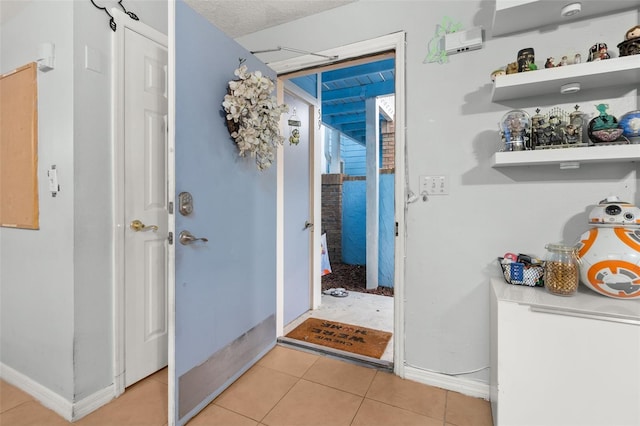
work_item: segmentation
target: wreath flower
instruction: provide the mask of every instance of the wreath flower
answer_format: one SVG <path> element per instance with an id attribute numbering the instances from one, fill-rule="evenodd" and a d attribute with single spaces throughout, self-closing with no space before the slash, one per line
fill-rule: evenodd
<path id="1" fill-rule="evenodd" d="M 247 65 L 241 65 L 233 72 L 237 79 L 228 82 L 228 92 L 222 104 L 226 114 L 227 125 L 231 136 L 238 147 L 240 156 L 245 156 L 247 153 L 254 157 L 259 170 L 265 170 L 271 166 L 275 158 L 275 152 L 278 145 L 282 145 L 285 138 L 281 136 L 279 127 L 281 114 L 290 110 L 286 104 L 278 105 L 275 97 L 271 96 L 275 86 L 272 80 L 262 75 L 261 71 L 247 72 Z"/>

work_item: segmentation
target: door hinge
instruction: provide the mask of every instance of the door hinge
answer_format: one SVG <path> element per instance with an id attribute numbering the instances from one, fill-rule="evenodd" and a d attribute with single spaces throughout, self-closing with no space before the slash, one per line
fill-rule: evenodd
<path id="1" fill-rule="evenodd" d="M 169 244 L 172 245 L 173 243 L 173 234 L 174 233 L 170 232 L 168 234 L 167 240 L 168 239 Z"/>
<path id="2" fill-rule="evenodd" d="M 174 204 L 173 202 L 169 202 L 168 205 L 168 212 L 169 214 L 173 214 L 174 212 Z"/>
<path id="3" fill-rule="evenodd" d="M 396 237 L 399 236 L 399 226 L 398 222 L 395 222 L 395 235 Z"/>

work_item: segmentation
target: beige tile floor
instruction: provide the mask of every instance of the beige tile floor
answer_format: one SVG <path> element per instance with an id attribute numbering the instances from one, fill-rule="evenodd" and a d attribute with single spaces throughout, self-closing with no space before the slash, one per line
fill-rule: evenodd
<path id="1" fill-rule="evenodd" d="M 492 426 L 490 406 L 488 401 L 402 379 L 390 373 L 312 353 L 277 346 L 193 419 L 189 422 L 188 426 L 287 426 L 310 425 L 328 426 L 339 425 L 368 426 Z M 82 426 L 163 426 L 167 424 L 167 371 L 164 369 L 127 389 L 123 396 L 72 424 Z M 27 394 L 0 380 L 0 426 L 54 426 L 70 424 L 53 412 L 45 408 Z"/>

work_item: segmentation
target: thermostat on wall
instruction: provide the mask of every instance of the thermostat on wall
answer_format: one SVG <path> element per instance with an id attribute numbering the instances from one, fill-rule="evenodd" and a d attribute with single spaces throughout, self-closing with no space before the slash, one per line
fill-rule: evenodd
<path id="1" fill-rule="evenodd" d="M 477 27 L 464 31 L 459 31 L 446 34 L 441 40 L 441 50 L 445 51 L 447 55 L 450 55 L 467 51 L 481 49 L 483 40 L 482 37 L 482 27 Z"/>

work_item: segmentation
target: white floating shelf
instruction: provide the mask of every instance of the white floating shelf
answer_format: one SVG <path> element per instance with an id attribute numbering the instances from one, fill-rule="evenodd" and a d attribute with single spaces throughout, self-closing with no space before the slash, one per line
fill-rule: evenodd
<path id="1" fill-rule="evenodd" d="M 545 26 L 566 24 L 577 21 L 632 9 L 640 7 L 640 0 L 598 0 L 580 1 L 582 12 L 569 17 L 561 17 L 561 9 L 569 3 L 575 3 L 571 0 L 562 1 L 556 0 L 496 0 L 492 36 L 499 36 L 535 30 Z"/>
<path id="2" fill-rule="evenodd" d="M 561 86 L 571 83 L 579 83 L 581 91 L 608 87 L 629 85 L 637 88 L 640 84 L 640 55 L 633 55 L 623 57 L 538 70 L 499 76 L 495 79 L 492 95 L 492 102 L 552 94 L 559 95 Z"/>
<path id="3" fill-rule="evenodd" d="M 617 162 L 631 162 L 640 161 L 640 144 L 629 144 L 625 145 L 610 145 L 569 148 L 543 149 L 528 151 L 496 152 L 492 158 L 491 166 L 495 168 L 501 167 L 556 164 L 567 163 L 594 163 Z"/>

